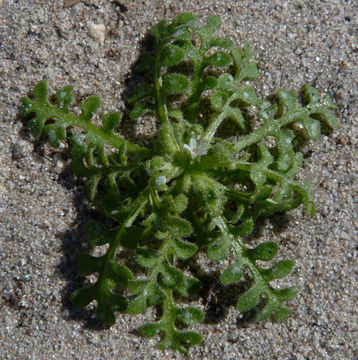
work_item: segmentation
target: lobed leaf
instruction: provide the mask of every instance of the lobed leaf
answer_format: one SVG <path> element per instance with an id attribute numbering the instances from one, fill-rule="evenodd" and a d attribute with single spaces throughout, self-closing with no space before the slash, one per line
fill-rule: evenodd
<path id="1" fill-rule="evenodd" d="M 220 280 L 224 286 L 241 281 L 244 271 L 250 273 L 252 280 L 235 305 L 241 311 L 255 310 L 258 320 L 272 318 L 278 322 L 288 317 L 290 310 L 285 304 L 297 295 L 299 287 L 274 289 L 269 282 L 289 275 L 295 263 L 291 260 L 279 260 L 269 268 L 261 266 L 260 261 L 272 261 L 279 248 L 275 242 L 265 242 L 252 249 L 246 247 L 241 238 L 251 235 L 257 218 L 290 210 L 302 204 L 311 217 L 315 213 L 310 182 L 299 183 L 296 178 L 303 164 L 303 155 L 297 150 L 302 132 L 294 123 L 302 124 L 305 136 L 317 140 L 323 128 L 336 128 L 335 105 L 329 96 L 322 97 L 318 91 L 309 85 L 304 86 L 301 103 L 291 91 L 281 90 L 272 101 L 260 98 L 253 87 L 241 83 L 259 76 L 257 66 L 252 60 L 252 50 L 248 44 L 236 49 L 231 40 L 214 36 L 221 23 L 219 16 L 209 16 L 205 25 L 201 26 L 196 15 L 179 14 L 171 23 L 162 20 L 150 30 L 155 39 L 150 49 L 143 51 L 133 71 L 142 78 L 127 102 L 131 105 L 130 118 L 135 120 L 150 112 L 158 118 L 158 131 L 144 148 L 114 134 L 121 121 L 120 113 L 109 113 L 103 116 L 101 127 L 91 121 L 100 106 L 100 98 L 92 96 L 80 104 L 81 114 L 77 115 L 68 108 L 73 99 L 72 85 L 62 88 L 49 101 L 46 81 L 41 81 L 34 87 L 34 98 L 22 98 L 20 112 L 25 117 L 32 135 L 39 137 L 44 132 L 53 148 L 68 140 L 74 175 L 83 179 L 90 199 L 97 208 L 106 225 L 99 220 L 90 222 L 87 227 L 88 239 L 93 246 L 107 245 L 104 255 L 97 257 L 86 254 L 77 255 L 76 261 L 79 271 L 85 276 L 95 273 L 96 281 L 92 286 L 77 290 L 71 297 L 82 308 L 95 300 L 97 304 L 97 318 L 111 326 L 115 321 L 115 311 L 127 311 L 131 314 L 138 314 L 153 306 L 160 306 L 159 320 L 140 327 L 143 336 L 162 336 L 158 346 L 161 350 L 172 349 L 187 354 L 188 347 L 201 342 L 201 336 L 193 331 L 178 331 L 177 326 L 192 326 L 203 319 L 204 314 L 194 307 L 178 308 L 175 304 L 176 296 L 191 297 L 200 289 L 200 280 L 186 275 L 190 268 L 180 266 L 182 262 L 194 257 L 197 252 L 206 249 L 210 260 L 226 259 L 230 250 L 237 258 L 221 273 Z M 235 137 L 221 125 L 227 118 L 235 121 Z M 137 265 L 128 260 L 128 268 L 117 261 L 129 255 L 136 259 Z M 122 293 L 131 293 L 129 302 Z"/>

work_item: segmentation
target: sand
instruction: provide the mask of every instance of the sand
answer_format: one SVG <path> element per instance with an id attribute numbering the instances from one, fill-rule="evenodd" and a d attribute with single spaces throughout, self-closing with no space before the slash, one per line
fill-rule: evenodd
<path id="1" fill-rule="evenodd" d="M 69 302 L 69 295 L 81 283 L 72 261 L 81 244 L 85 242 L 84 223 L 89 219 L 83 188 L 71 175 L 67 159 L 41 141 L 34 143 L 17 115 L 20 98 L 30 92 L 38 81 L 45 77 L 52 92 L 67 84 L 73 84 L 79 100 L 95 93 L 101 97 L 103 104 L 102 111 L 115 111 L 124 108 L 121 98 L 131 66 L 138 56 L 139 42 L 154 23 L 163 18 L 171 19 L 181 12 L 194 12 L 203 19 L 211 12 L 220 15 L 223 22 L 220 34 L 231 37 L 237 44 L 251 43 L 261 75 L 254 85 L 260 94 L 266 96 L 282 88 L 298 92 L 305 83 L 311 83 L 322 92 L 329 92 L 336 101 L 339 129 L 311 144 L 300 178 L 311 178 L 317 210 L 316 216 L 310 220 L 300 208 L 289 214 L 287 223 L 279 230 L 269 221 L 263 228 L 260 241 L 271 239 L 280 243 L 280 258 L 294 258 L 296 263 L 293 273 L 280 284 L 302 284 L 302 290 L 291 304 L 292 316 L 284 323 L 250 323 L 231 306 L 232 301 L 213 279 L 206 298 L 200 298 L 195 302 L 210 314 L 205 322 L 192 328 L 204 335 L 203 343 L 190 349 L 189 359 L 269 359 L 357 359 L 357 211 L 358 5 L 353 1 L 328 0 L 324 1 L 180 1 L 111 1 L 99 0 L 74 2 L 35 0 L 0 0 L 0 163 L 0 359 L 71 359 L 180 359 L 182 355 L 169 351 L 163 353 L 154 347 L 158 339 L 140 337 L 134 330 L 155 317 L 153 310 L 137 316 L 117 314 L 117 324 L 109 329 L 97 325 L 92 308 L 81 312 Z M 215 274 L 215 263 L 207 263 L 207 272 Z M 145 136 L 145 123 L 141 130 Z"/>

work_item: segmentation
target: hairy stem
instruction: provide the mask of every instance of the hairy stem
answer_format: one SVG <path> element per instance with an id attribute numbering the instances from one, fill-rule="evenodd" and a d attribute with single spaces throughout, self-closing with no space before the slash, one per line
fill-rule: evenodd
<path id="1" fill-rule="evenodd" d="M 145 206 L 148 200 L 148 189 L 146 189 L 134 202 L 131 207 L 129 211 L 128 215 L 121 225 L 117 232 L 116 236 L 110 244 L 109 248 L 104 258 L 105 263 L 104 270 L 99 274 L 98 282 L 99 286 L 106 279 L 107 265 L 110 261 L 115 259 L 118 249 L 120 246 L 121 239 L 126 228 L 131 226 L 134 222 L 142 208 Z"/>
<path id="2" fill-rule="evenodd" d="M 297 120 L 318 112 L 322 109 L 322 105 L 311 105 L 304 108 L 299 108 L 295 111 L 290 112 L 289 114 L 282 117 L 273 121 L 267 122 L 266 121 L 264 125 L 247 135 L 240 137 L 234 146 L 236 151 L 240 151 L 249 146 L 257 143 L 268 136 L 276 136 L 279 129 Z"/>

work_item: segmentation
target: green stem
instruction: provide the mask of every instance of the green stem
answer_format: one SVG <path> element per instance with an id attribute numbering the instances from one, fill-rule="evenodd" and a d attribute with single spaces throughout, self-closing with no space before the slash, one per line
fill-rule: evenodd
<path id="1" fill-rule="evenodd" d="M 50 104 L 48 104 L 49 108 L 48 110 L 51 114 L 51 118 L 60 119 L 58 121 L 72 126 L 76 126 L 90 133 L 104 141 L 107 144 L 113 147 L 119 149 L 122 145 L 126 146 L 127 153 L 136 154 L 143 153 L 148 153 L 151 151 L 147 149 L 122 138 L 112 132 L 109 132 L 102 128 L 92 123 L 92 122 L 81 119 L 81 117 L 69 112 L 70 113 L 64 113 L 62 109 L 58 109 Z"/>
<path id="2" fill-rule="evenodd" d="M 114 239 L 110 244 L 109 248 L 104 258 L 105 263 L 102 272 L 100 272 L 97 283 L 100 287 L 105 278 L 105 276 L 108 265 L 110 261 L 114 259 L 117 253 L 120 243 L 123 234 L 126 228 L 131 226 L 137 217 L 141 209 L 144 207 L 148 200 L 148 189 L 146 189 L 134 202 L 131 207 L 129 211 L 128 215 L 121 225 Z"/>
<path id="3" fill-rule="evenodd" d="M 174 305 L 173 298 L 173 290 L 169 289 L 165 289 L 165 295 L 166 295 L 163 300 L 163 306 L 162 304 L 163 312 L 160 322 L 163 326 L 165 330 L 166 337 L 171 338 L 175 332 L 175 328 L 173 318 L 173 307 L 174 309 L 173 303 Z"/>
<path id="4" fill-rule="evenodd" d="M 237 93 L 233 93 L 228 99 L 222 109 L 218 112 L 216 114 L 212 119 L 209 124 L 204 133 L 201 137 L 199 143 L 198 147 L 202 153 L 206 153 L 215 134 L 222 121 L 226 119 L 227 115 L 226 111 L 234 100 L 237 99 L 238 95 Z"/>
<path id="5" fill-rule="evenodd" d="M 244 244 L 237 238 L 231 233 L 224 218 L 221 216 L 217 218 L 217 224 L 221 232 L 227 236 L 228 236 L 231 241 L 232 246 L 241 264 L 247 266 L 252 273 L 255 283 L 261 288 L 265 288 L 265 292 L 271 294 L 270 286 L 264 278 L 261 273 L 261 271 L 255 262 L 251 261 L 247 255 L 246 255 L 248 250 Z"/>
<path id="6" fill-rule="evenodd" d="M 268 136 L 275 136 L 281 127 L 298 120 L 298 119 L 306 117 L 313 113 L 317 113 L 322 106 L 308 106 L 304 108 L 299 108 L 295 111 L 291 112 L 283 117 L 276 119 L 272 121 L 265 122 L 265 124 L 251 133 L 247 135 L 240 138 L 234 146 L 236 151 L 240 151 L 245 148 L 258 142 Z"/>
<path id="7" fill-rule="evenodd" d="M 203 55 L 199 52 L 201 57 L 199 62 L 193 61 L 194 65 L 192 83 L 192 93 L 188 100 L 188 106 L 186 112 L 186 119 L 191 123 L 195 123 L 197 120 L 199 107 L 199 103 L 202 91 L 200 86 L 203 82 L 201 78 L 205 67 L 201 64 Z"/>
<path id="8" fill-rule="evenodd" d="M 158 119 L 161 126 L 165 126 L 168 134 L 169 134 L 172 143 L 176 148 L 179 152 L 180 148 L 175 137 L 173 129 L 169 120 L 167 106 L 165 102 L 165 95 L 163 95 L 161 91 L 162 85 L 162 77 L 160 72 L 161 68 L 160 59 L 160 55 L 162 47 L 167 43 L 165 41 L 157 47 L 159 48 L 156 56 L 154 68 L 154 77 L 153 75 L 154 86 L 157 108 Z"/>

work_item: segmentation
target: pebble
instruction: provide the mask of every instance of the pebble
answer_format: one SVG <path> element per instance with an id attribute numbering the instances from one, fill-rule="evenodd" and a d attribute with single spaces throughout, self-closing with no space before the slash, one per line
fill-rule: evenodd
<path id="1" fill-rule="evenodd" d="M 90 34 L 93 39 L 97 41 L 102 45 L 104 42 L 105 41 L 106 29 L 104 24 L 97 24 L 90 22 L 88 22 L 87 26 Z"/>

